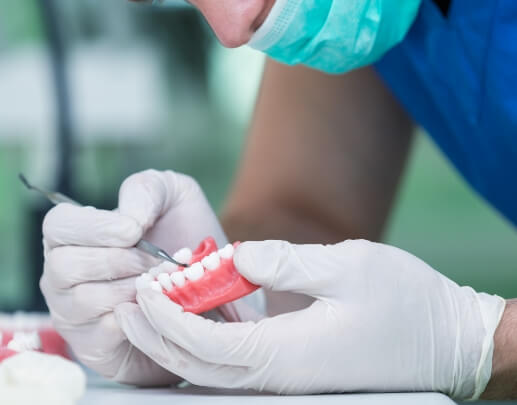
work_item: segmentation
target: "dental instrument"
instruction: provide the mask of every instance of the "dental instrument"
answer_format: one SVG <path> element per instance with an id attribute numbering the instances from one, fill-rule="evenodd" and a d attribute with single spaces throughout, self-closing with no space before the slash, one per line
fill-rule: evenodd
<path id="1" fill-rule="evenodd" d="M 241 298 L 257 290 L 259 286 L 251 283 L 240 274 L 235 267 L 233 259 L 235 248 L 240 243 L 229 244 L 218 250 L 216 242 L 212 237 L 207 237 L 200 244 L 196 250 L 192 252 L 189 248 L 184 248 L 177 252 L 174 256 L 180 252 L 186 256 L 187 250 L 189 254 L 189 268 L 178 268 L 168 263 L 164 263 L 139 276 L 135 281 L 135 286 L 138 291 L 149 288 L 163 294 L 176 303 L 182 306 L 185 312 L 200 314 Z"/>
<path id="2" fill-rule="evenodd" d="M 55 205 L 62 203 L 69 203 L 78 206 L 82 206 L 82 205 L 61 193 L 47 191 L 33 185 L 27 179 L 22 173 L 19 173 L 19 178 L 24 185 L 30 190 L 36 191 L 44 196 Z M 142 239 L 134 246 L 138 249 L 152 256 L 175 264 L 184 267 L 188 267 L 188 265 L 180 262 L 171 257 L 167 252 L 146 240 Z"/>

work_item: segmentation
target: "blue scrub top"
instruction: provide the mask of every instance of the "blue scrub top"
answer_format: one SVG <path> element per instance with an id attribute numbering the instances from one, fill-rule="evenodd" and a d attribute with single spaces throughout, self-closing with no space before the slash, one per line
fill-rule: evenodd
<path id="1" fill-rule="evenodd" d="M 452 0 L 448 15 L 444 16 L 433 0 L 423 0 L 418 17 L 404 41 L 388 53 L 376 66 L 377 71 L 415 121 L 423 126 L 472 187 L 513 223 L 517 226 L 517 0 Z"/>

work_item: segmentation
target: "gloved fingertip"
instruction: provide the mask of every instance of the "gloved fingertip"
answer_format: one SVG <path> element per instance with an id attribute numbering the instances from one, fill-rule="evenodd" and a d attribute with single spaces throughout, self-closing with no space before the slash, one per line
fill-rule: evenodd
<path id="1" fill-rule="evenodd" d="M 133 247 L 143 235 L 143 228 L 134 220 L 117 212 L 97 209 L 90 207 L 80 207 L 65 203 L 57 206 L 48 213 L 43 222 L 43 234 L 48 248 L 65 245 L 119 247 Z"/>
<path id="2" fill-rule="evenodd" d="M 162 334 L 166 334 L 168 330 L 176 324 L 178 317 L 184 316 L 184 311 L 182 307 L 171 300 L 165 295 L 154 291 L 150 289 L 145 289 L 138 292 L 136 299 L 143 315 L 152 327 L 155 330 Z"/>
<path id="3" fill-rule="evenodd" d="M 125 240 L 128 247 L 136 245 L 143 235 L 145 231 L 144 229 L 138 222 L 131 218 L 121 215 L 121 218 L 124 218 L 124 221 L 120 223 L 120 228 L 117 233 L 121 239 Z"/>
<path id="4" fill-rule="evenodd" d="M 57 227 L 63 222 L 61 219 L 67 216 L 70 210 L 74 211 L 79 209 L 80 207 L 67 203 L 60 203 L 50 209 L 45 216 L 42 223 L 42 233 L 44 238 L 48 238 L 51 234 L 52 235 L 56 227 Z"/>
<path id="5" fill-rule="evenodd" d="M 275 267 L 283 254 L 282 249 L 287 242 L 274 240 L 268 240 L 266 241 L 260 241 L 244 242 L 238 246 L 234 255 L 234 262 L 239 273 L 249 281 L 255 284 L 268 287 L 272 280 L 268 280 L 268 274 L 272 273 L 266 270 Z"/>
<path id="6" fill-rule="evenodd" d="M 140 234 L 141 235 L 147 231 L 152 225 L 154 221 L 155 217 L 148 213 L 138 213 L 126 212 L 126 210 L 119 209 L 119 213 L 133 222 L 136 226 Z"/>
<path id="7" fill-rule="evenodd" d="M 119 201 L 118 208 L 120 213 L 133 219 L 145 230 L 152 226 L 156 219 L 162 211 L 164 201 L 167 195 L 166 190 L 163 186 L 163 174 L 155 170 L 148 170 L 130 176 L 124 181 L 119 190 Z"/>
<path id="8" fill-rule="evenodd" d="M 183 307 L 182 307 L 174 302 L 161 292 L 156 291 L 151 288 L 144 288 L 137 291 L 137 302 L 142 309 L 144 309 L 144 312 L 156 313 L 158 311 L 165 311 L 171 314 L 174 312 L 184 312 Z"/>
<path id="9" fill-rule="evenodd" d="M 258 242 L 242 242 L 236 249 L 234 256 L 234 263 L 238 271 L 246 278 L 253 277 L 253 271 L 255 267 L 254 250 Z"/>

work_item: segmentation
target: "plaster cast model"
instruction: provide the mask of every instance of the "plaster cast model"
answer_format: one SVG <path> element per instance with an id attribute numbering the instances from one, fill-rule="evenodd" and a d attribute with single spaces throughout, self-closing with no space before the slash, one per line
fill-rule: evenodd
<path id="1" fill-rule="evenodd" d="M 13 405 L 22 404 L 32 404 L 73 405 L 84 394 L 86 385 L 86 376 L 80 367 L 76 364 L 59 356 L 46 354 L 33 351 L 27 351 L 7 359 L 0 364 L 0 403 Z"/>

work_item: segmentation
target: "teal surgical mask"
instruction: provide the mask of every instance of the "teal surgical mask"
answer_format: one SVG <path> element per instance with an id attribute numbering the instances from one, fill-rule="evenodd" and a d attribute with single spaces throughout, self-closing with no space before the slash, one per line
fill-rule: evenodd
<path id="1" fill-rule="evenodd" d="M 277 0 L 265 22 L 257 31 L 248 44 L 255 49 L 262 51 L 274 59 L 289 65 L 302 64 L 329 73 L 343 73 L 375 62 L 404 38 L 415 19 L 422 0 Z"/>

